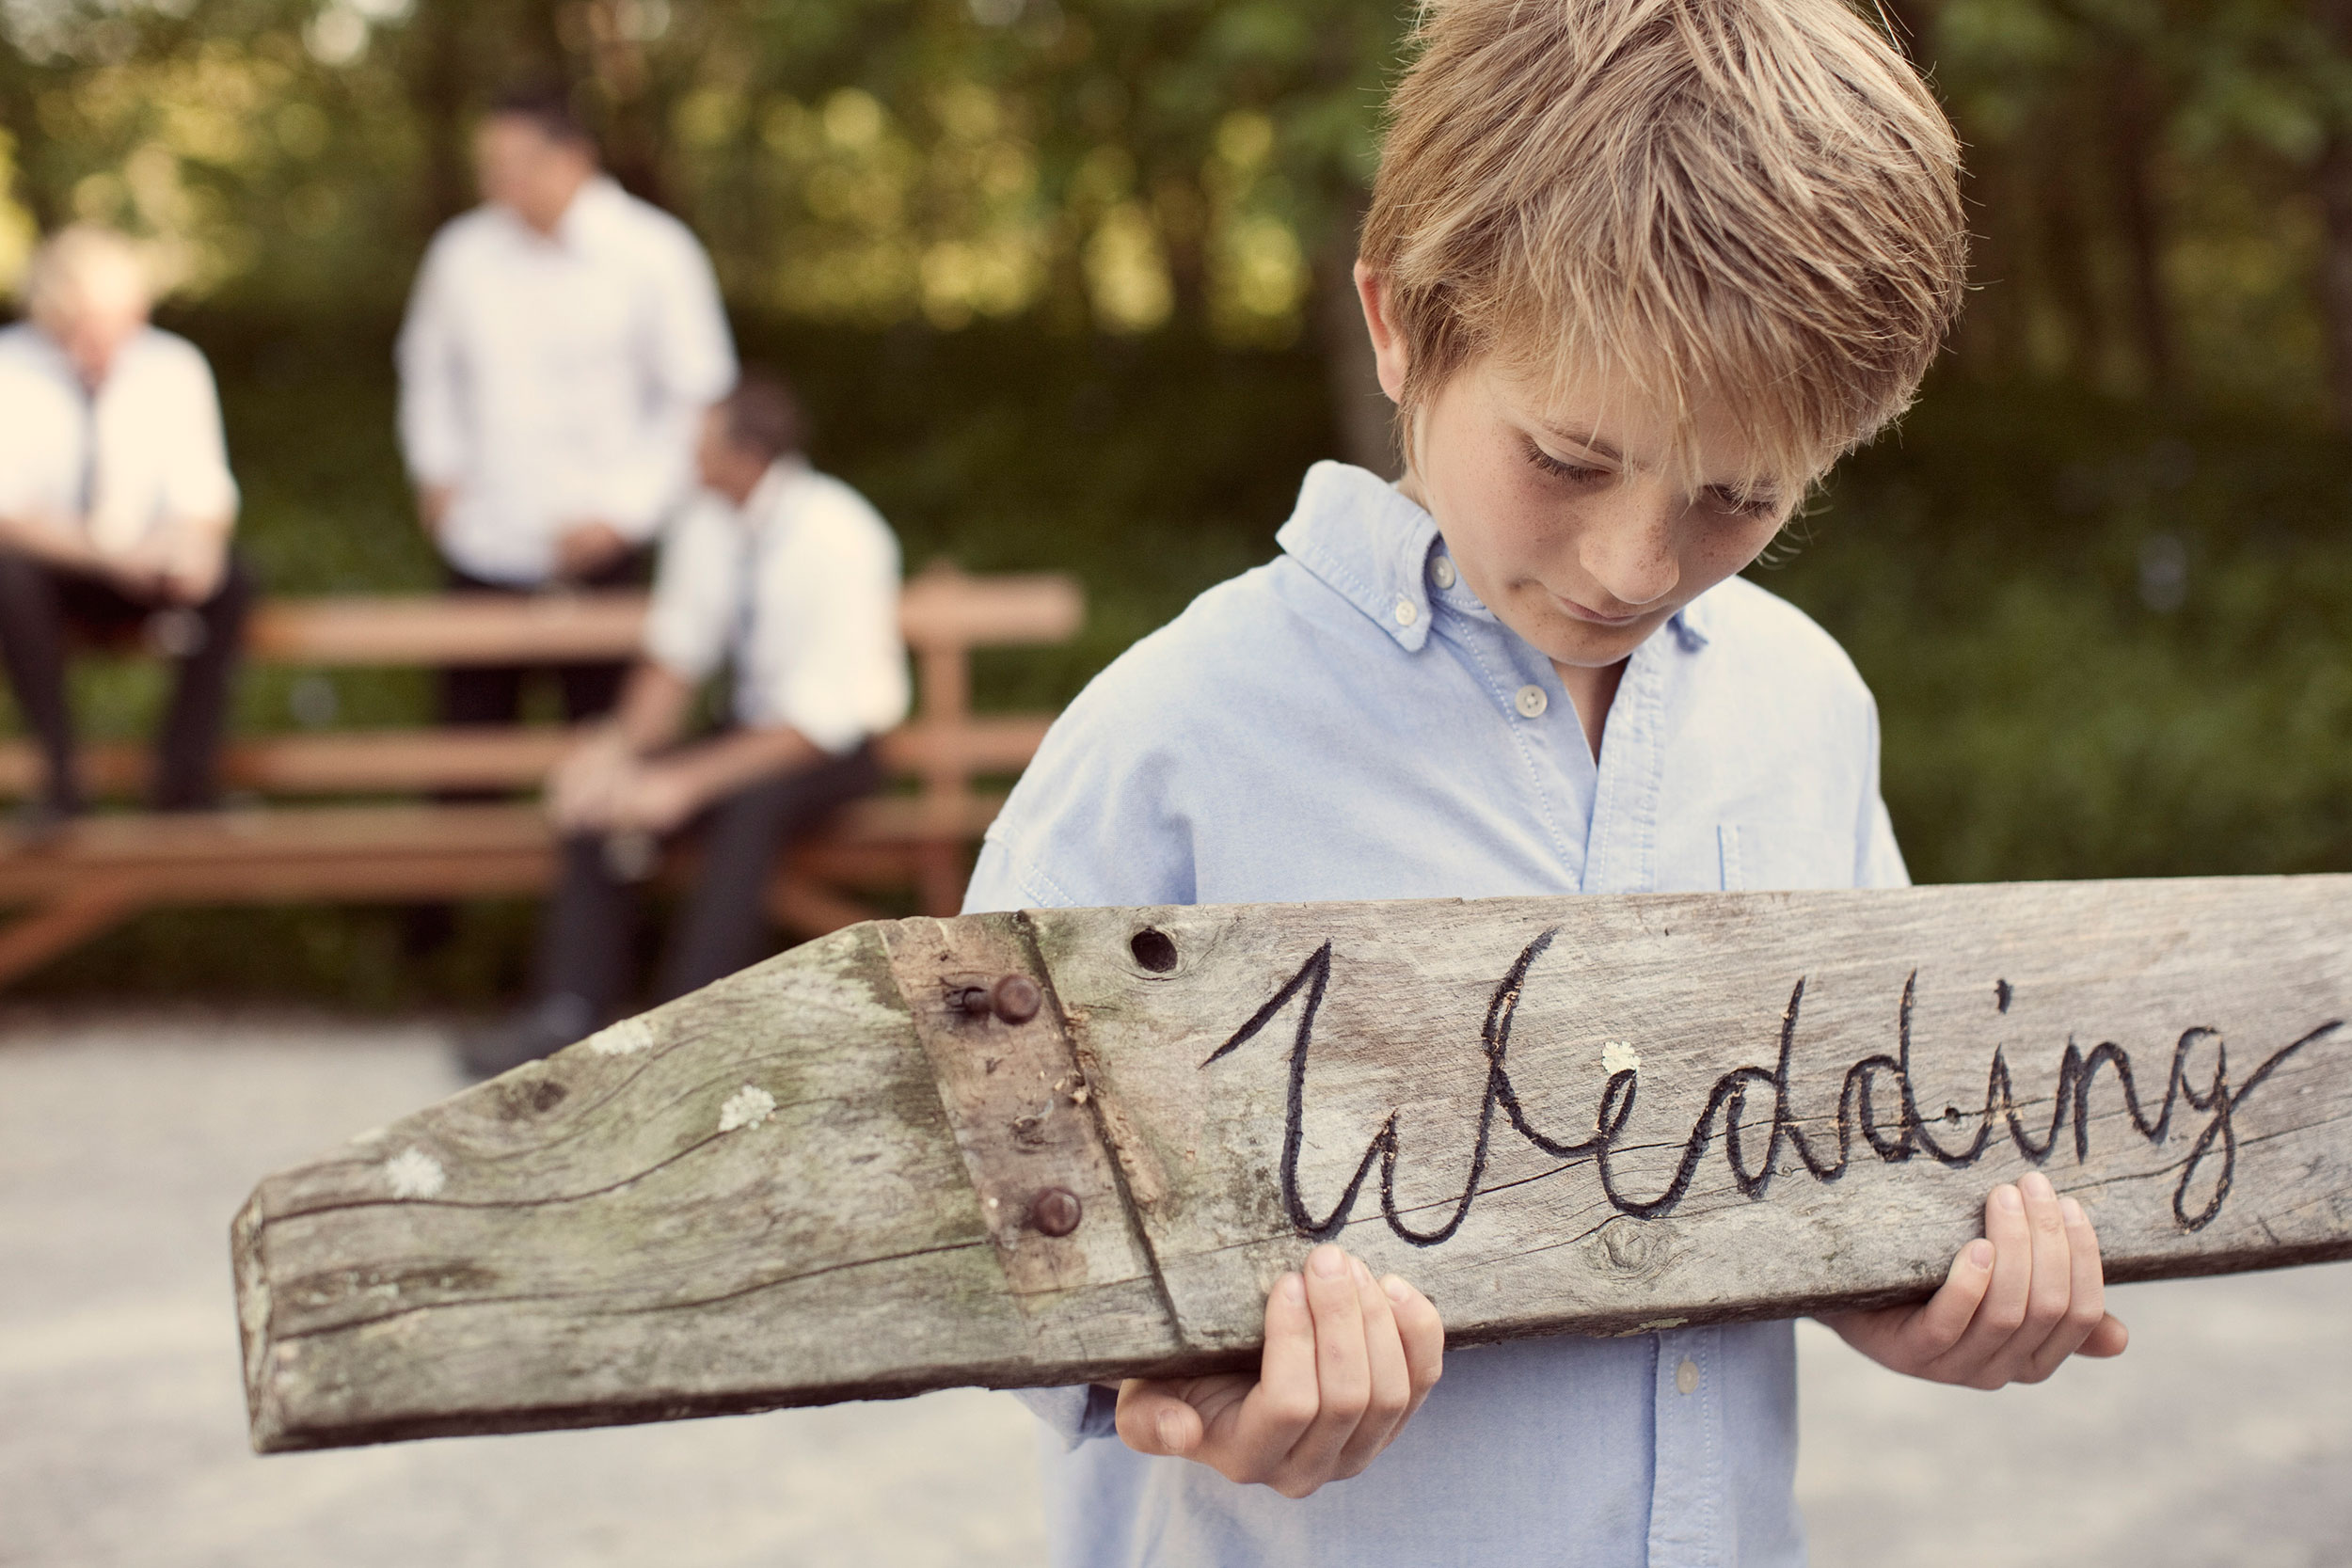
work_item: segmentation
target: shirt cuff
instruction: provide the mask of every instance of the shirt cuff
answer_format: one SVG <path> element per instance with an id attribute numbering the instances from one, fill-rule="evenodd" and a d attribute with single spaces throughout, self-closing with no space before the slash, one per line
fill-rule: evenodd
<path id="1" fill-rule="evenodd" d="M 1115 1436 L 1116 1395 L 1110 1388 L 1092 1385 L 1074 1387 L 1013 1390 L 1014 1395 L 1072 1450 L 1088 1439 Z"/>

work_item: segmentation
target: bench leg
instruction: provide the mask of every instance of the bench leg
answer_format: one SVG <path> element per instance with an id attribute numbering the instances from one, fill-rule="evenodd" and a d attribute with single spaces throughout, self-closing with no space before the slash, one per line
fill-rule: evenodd
<path id="1" fill-rule="evenodd" d="M 919 844 L 914 850 L 917 895 L 925 914 L 939 918 L 950 918 L 960 913 L 969 876 L 961 844 L 933 840 Z"/>
<path id="2" fill-rule="evenodd" d="M 101 883 L 83 886 L 40 907 L 0 928 L 0 988 L 11 984 L 56 957 L 103 932 L 135 911 L 140 902 L 131 889 L 119 884 Z"/>
<path id="3" fill-rule="evenodd" d="M 802 877 L 787 875 L 771 885 L 768 899 L 769 912 L 778 925 L 801 936 L 815 938 L 876 917 L 875 912 L 822 884 Z"/>

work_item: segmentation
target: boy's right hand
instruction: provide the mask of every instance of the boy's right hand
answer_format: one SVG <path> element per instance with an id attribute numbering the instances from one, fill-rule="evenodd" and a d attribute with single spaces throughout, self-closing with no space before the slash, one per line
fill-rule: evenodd
<path id="1" fill-rule="evenodd" d="M 1327 1481 L 1358 1475 L 1392 1441 L 1440 1377 L 1445 1336 L 1438 1311 L 1422 1293 L 1395 1275 L 1376 1283 L 1363 1263 L 1328 1243 L 1311 1252 L 1303 1274 L 1284 1275 L 1268 1295 L 1261 1371 L 1169 1380 L 1129 1380 L 1120 1388 L 1116 1424 L 1122 1440 L 1139 1453 L 1194 1459 L 1238 1483 L 1263 1483 L 1292 1498 L 1305 1497 Z"/>

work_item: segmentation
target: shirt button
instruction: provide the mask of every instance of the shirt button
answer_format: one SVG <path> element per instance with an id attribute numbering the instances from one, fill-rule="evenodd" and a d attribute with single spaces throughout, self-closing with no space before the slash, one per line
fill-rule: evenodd
<path id="1" fill-rule="evenodd" d="M 1520 688 L 1515 696 L 1515 707 L 1522 717 L 1532 720 L 1541 717 L 1548 709 L 1548 697 L 1542 689 L 1533 684 Z"/>
<path id="2" fill-rule="evenodd" d="M 1676 1386 L 1679 1393 L 1686 1396 L 1692 1394 L 1696 1390 L 1699 1381 L 1699 1370 L 1693 1361 L 1686 1357 L 1678 1365 L 1676 1371 Z"/>
<path id="3" fill-rule="evenodd" d="M 1418 609 L 1410 599 L 1399 598 L 1392 612 L 1399 626 L 1409 626 L 1415 623 L 1418 617 Z"/>
<path id="4" fill-rule="evenodd" d="M 1432 561 L 1430 574 L 1435 584 L 1441 590 L 1449 590 L 1454 587 L 1457 579 L 1457 574 L 1454 565 L 1448 557 L 1438 556 Z"/>

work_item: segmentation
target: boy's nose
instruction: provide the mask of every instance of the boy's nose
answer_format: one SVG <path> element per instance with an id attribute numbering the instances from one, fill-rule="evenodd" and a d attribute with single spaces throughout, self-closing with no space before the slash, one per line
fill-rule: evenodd
<path id="1" fill-rule="evenodd" d="M 1638 610 L 1670 594 L 1678 584 L 1681 570 L 1673 544 L 1674 513 L 1664 499 L 1629 494 L 1630 485 L 1613 497 L 1580 542 L 1579 560 L 1585 572 L 1617 602 L 1612 605 L 1588 607 L 1605 613 Z"/>

